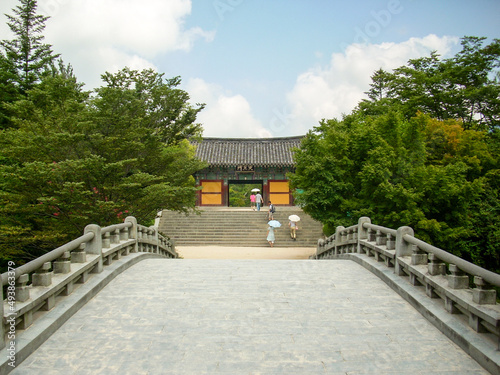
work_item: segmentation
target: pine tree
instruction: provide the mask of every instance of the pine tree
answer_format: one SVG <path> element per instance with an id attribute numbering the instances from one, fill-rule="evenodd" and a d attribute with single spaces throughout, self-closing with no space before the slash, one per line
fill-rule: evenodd
<path id="1" fill-rule="evenodd" d="M 8 19 L 8 25 L 15 36 L 13 40 L 2 40 L 0 44 L 4 48 L 6 58 L 13 64 L 17 73 L 17 83 L 21 91 L 25 92 L 33 87 L 39 80 L 42 74 L 51 68 L 54 62 L 59 56 L 54 54 L 52 50 L 51 45 L 42 43 L 44 38 L 42 33 L 45 28 L 45 23 L 49 17 L 36 14 L 37 4 L 37 0 L 20 0 L 20 5 L 13 9 L 14 15 L 6 15 Z"/>
<path id="2" fill-rule="evenodd" d="M 14 67 L 10 61 L 0 52 L 0 130 L 12 126 L 12 123 L 10 119 L 11 115 L 7 109 L 4 104 L 11 103 L 18 99 L 19 95 L 19 90 L 15 83 L 17 75 Z"/>

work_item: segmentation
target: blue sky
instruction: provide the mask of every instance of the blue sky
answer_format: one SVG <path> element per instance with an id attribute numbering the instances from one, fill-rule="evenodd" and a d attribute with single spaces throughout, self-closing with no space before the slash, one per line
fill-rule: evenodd
<path id="1" fill-rule="evenodd" d="M 371 74 L 380 67 L 389 70 L 405 64 L 409 59 L 427 55 L 435 49 L 444 57 L 450 57 L 460 49 L 460 38 L 466 35 L 500 38 L 500 0 L 492 0 L 262 0 L 38 0 L 39 12 L 51 16 L 45 31 L 46 40 L 65 61 L 72 64 L 78 78 L 90 89 L 100 85 L 100 74 L 127 66 L 138 69 L 153 68 L 169 77 L 182 76 L 182 86 L 191 96 L 193 103 L 202 102 L 207 105 L 198 118 L 205 128 L 204 135 L 214 137 L 269 137 L 303 135 L 323 118 L 334 118 L 350 112 L 364 96 L 363 92 L 368 90 Z M 0 14 L 11 13 L 19 0 L 1 0 Z M 0 26 L 1 40 L 10 38 L 4 19 Z"/>

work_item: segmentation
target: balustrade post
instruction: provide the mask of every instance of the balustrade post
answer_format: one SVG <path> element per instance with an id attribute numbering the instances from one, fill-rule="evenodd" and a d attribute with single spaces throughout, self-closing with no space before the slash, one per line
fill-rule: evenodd
<path id="1" fill-rule="evenodd" d="M 126 229 L 122 229 L 119 234 L 120 236 L 120 241 L 127 241 L 129 238 L 129 232 L 128 228 L 124 228 Z"/>
<path id="2" fill-rule="evenodd" d="M 47 262 L 43 264 L 41 268 L 36 271 L 35 272 L 32 277 L 32 285 L 35 286 L 41 286 L 46 287 L 51 285 L 52 281 L 52 272 L 50 272 L 51 266 L 51 262 Z"/>
<path id="3" fill-rule="evenodd" d="M 491 285 L 484 281 L 482 277 L 474 276 L 474 283 L 477 287 L 473 289 L 473 302 L 481 305 L 490 304 L 496 304 L 496 290 L 492 289 Z"/>
<path id="4" fill-rule="evenodd" d="M 52 284 L 52 278 L 53 272 L 49 271 L 52 267 L 51 262 L 45 262 L 42 267 L 35 272 L 32 277 L 32 286 L 38 286 L 47 287 Z M 49 311 L 55 306 L 55 295 L 51 295 L 46 299 L 45 303 L 40 310 Z M 33 318 L 28 318 L 31 319 Z"/>
<path id="5" fill-rule="evenodd" d="M 445 275 L 446 273 L 446 265 L 434 254 L 429 252 L 428 257 L 429 262 L 428 265 L 428 270 L 429 274 L 433 276 L 440 275 Z"/>
<path id="6" fill-rule="evenodd" d="M 162 237 L 159 237 L 159 247 L 161 250 L 160 251 L 165 255 L 169 257 L 170 257 L 170 255 L 166 249 L 168 248 L 166 241 L 166 239 Z M 160 247 L 161 244 L 161 248 Z"/>
<path id="7" fill-rule="evenodd" d="M 374 242 L 375 240 L 375 235 L 373 229 L 369 228 L 368 227 L 367 234 L 367 241 L 370 242 Z M 375 255 L 377 251 L 373 251 L 370 247 L 367 246 L 365 249 L 366 256 L 371 257 Z"/>
<path id="8" fill-rule="evenodd" d="M 71 272 L 71 264 L 70 260 L 71 256 L 69 251 L 66 251 L 59 259 L 55 260 L 53 265 L 54 269 L 54 273 L 59 273 L 66 274 Z"/>
<path id="9" fill-rule="evenodd" d="M 357 239 L 357 253 L 360 254 L 364 253 L 364 251 L 363 247 L 360 243 L 361 240 L 367 240 L 368 238 L 368 230 L 362 226 L 366 223 L 372 224 L 371 223 L 371 219 L 368 217 L 361 217 L 358 221 L 358 226 L 357 230 L 358 234 Z"/>
<path id="10" fill-rule="evenodd" d="M 351 245 L 351 252 L 354 253 L 358 253 L 358 246 L 359 242 L 358 235 L 358 228 L 357 226 L 353 228 L 353 237 L 352 239 L 356 241 L 356 243 Z"/>
<path id="11" fill-rule="evenodd" d="M 394 250 L 395 248 L 395 241 L 393 236 L 389 233 L 387 233 L 386 244 L 387 251 L 388 250 Z"/>
<path id="12" fill-rule="evenodd" d="M 360 218 L 358 221 L 358 240 L 366 240 L 368 237 L 367 229 L 366 229 L 362 226 L 366 223 L 372 224 L 371 223 L 371 219 L 368 217 L 360 217 Z"/>
<path id="13" fill-rule="evenodd" d="M 335 236 L 335 255 L 339 254 L 339 251 L 340 253 L 342 247 L 343 237 L 341 233 L 345 228 L 346 227 L 340 226 L 339 225 L 336 229 Z"/>
<path id="14" fill-rule="evenodd" d="M 318 238 L 317 245 L 316 254 L 315 258 L 318 259 L 319 254 L 323 252 L 324 250 L 325 244 L 325 240 L 320 238 L 319 240 Z"/>
<path id="15" fill-rule="evenodd" d="M 467 289 L 469 286 L 469 277 L 461 270 L 454 264 L 450 264 L 449 266 L 449 270 L 451 274 L 447 276 L 448 282 L 448 286 L 452 289 Z"/>
<path id="16" fill-rule="evenodd" d="M 387 242 L 387 236 L 379 230 L 377 230 L 376 235 L 376 245 L 379 246 L 385 246 Z"/>
<path id="17" fill-rule="evenodd" d="M 85 249 L 86 253 L 89 254 L 98 255 L 99 259 L 97 264 L 92 273 L 98 273 L 102 272 L 103 268 L 102 249 L 102 242 L 101 227 L 95 224 L 91 224 L 86 226 L 84 232 L 85 234 L 91 232 L 94 234 L 94 238 L 86 244 Z"/>
<path id="18" fill-rule="evenodd" d="M 103 236 L 102 241 L 101 247 L 104 248 L 110 248 L 111 246 L 111 236 L 109 232 L 107 232 L 102 235 Z"/>
<path id="19" fill-rule="evenodd" d="M 135 243 L 130 251 L 131 253 L 135 253 L 138 252 L 138 228 L 137 219 L 134 217 L 130 216 L 125 219 L 126 224 L 128 222 L 132 223 L 132 225 L 129 229 L 129 238 L 134 239 Z"/>
<path id="20" fill-rule="evenodd" d="M 368 231 L 368 242 L 375 242 L 376 240 L 376 234 L 373 229 L 369 228 Z"/>
<path id="21" fill-rule="evenodd" d="M 154 226 L 151 226 L 150 229 L 152 232 L 152 239 L 155 243 L 156 244 L 152 247 L 157 250 L 153 250 L 153 253 L 157 253 L 160 254 L 160 249 L 159 236 L 158 232 Z"/>
<path id="22" fill-rule="evenodd" d="M 79 251 L 75 251 L 71 252 L 71 262 L 74 263 L 85 263 L 86 261 L 86 250 L 85 252 L 86 244 L 84 243 L 82 243 L 79 248 Z"/>
<path id="23" fill-rule="evenodd" d="M 120 243 L 120 229 L 117 229 L 113 232 L 112 237 L 112 243 L 116 243 L 114 244 Z"/>
<path id="24" fill-rule="evenodd" d="M 154 252 L 154 247 L 155 246 L 151 245 L 150 241 L 152 241 L 152 235 L 151 229 L 146 229 L 145 231 L 146 235 L 146 239 L 148 240 L 147 248 L 147 252 L 155 253 Z"/>
<path id="25" fill-rule="evenodd" d="M 412 228 L 407 226 L 404 226 L 397 229 L 396 240 L 396 245 L 395 268 L 395 273 L 399 276 L 404 276 L 403 266 L 400 265 L 398 258 L 405 256 L 412 256 L 412 245 L 404 240 L 404 236 L 407 235 L 414 236 L 414 232 Z"/>
<path id="26" fill-rule="evenodd" d="M 348 229 L 346 232 L 345 227 L 344 229 L 341 233 L 341 240 L 342 244 L 346 243 L 348 240 Z"/>
<path id="27" fill-rule="evenodd" d="M 418 248 L 418 246 L 414 245 L 412 247 L 411 264 L 414 265 L 427 265 L 428 263 L 428 258 L 427 253 Z"/>
<path id="28" fill-rule="evenodd" d="M 174 240 L 167 240 L 167 244 L 169 249 L 174 253 L 172 254 L 176 254 L 176 252 L 175 244 Z M 173 255 L 174 258 L 177 256 Z"/>
<path id="29" fill-rule="evenodd" d="M 143 232 L 142 227 L 138 227 L 137 230 L 137 240 L 138 252 L 144 252 L 145 245 L 143 241 L 142 243 L 143 236 Z"/>
<path id="30" fill-rule="evenodd" d="M 27 301 L 30 297 L 30 288 L 26 285 L 29 281 L 29 275 L 27 274 L 22 274 L 16 281 L 15 293 L 16 297 L 16 302 L 23 302 Z"/>

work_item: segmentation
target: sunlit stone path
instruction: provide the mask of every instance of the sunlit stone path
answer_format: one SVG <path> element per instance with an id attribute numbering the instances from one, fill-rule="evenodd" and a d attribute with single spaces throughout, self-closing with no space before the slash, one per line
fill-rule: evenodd
<path id="1" fill-rule="evenodd" d="M 118 276 L 71 318 L 34 353 L 11 374 L 76 374 L 313 374 L 403 374 L 421 375 L 436 374 L 489 374 L 484 369 L 442 334 L 397 294 L 375 276 L 357 264 L 348 260 L 322 261 L 298 260 L 145 260 Z"/>

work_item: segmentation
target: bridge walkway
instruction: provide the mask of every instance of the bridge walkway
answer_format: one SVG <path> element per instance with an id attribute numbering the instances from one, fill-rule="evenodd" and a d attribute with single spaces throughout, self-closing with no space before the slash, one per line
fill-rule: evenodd
<path id="1" fill-rule="evenodd" d="M 378 278 L 358 264 L 347 260 L 323 261 L 297 260 L 211 260 L 186 259 L 182 260 L 144 260 L 118 276 L 73 316 L 37 350 L 11 373 L 17 375 L 43 374 L 47 375 L 124 374 L 329 374 L 338 375 L 373 374 L 426 375 L 489 374 L 484 369 L 441 333 L 405 301 Z"/>

